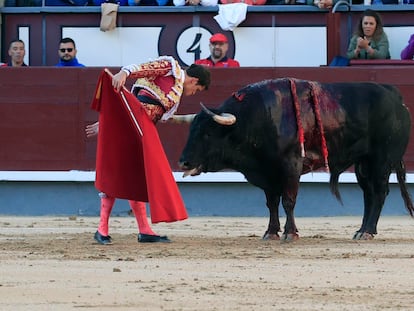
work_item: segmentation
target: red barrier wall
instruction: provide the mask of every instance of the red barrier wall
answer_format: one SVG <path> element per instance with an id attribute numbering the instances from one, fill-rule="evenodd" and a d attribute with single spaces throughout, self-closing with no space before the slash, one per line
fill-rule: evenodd
<path id="1" fill-rule="evenodd" d="M 96 141 L 85 137 L 84 130 L 86 125 L 97 120 L 97 113 L 89 109 L 98 76 L 102 68 L 73 68 L 31 67 L 29 68 L 1 68 L 0 73 L 0 113 L 1 117 L 0 128 L 0 170 L 94 170 Z M 401 91 L 407 106 L 414 112 L 414 66 L 401 66 L 394 64 L 390 66 L 361 66 L 338 68 L 323 67 L 313 68 L 250 68 L 212 69 L 213 82 L 209 90 L 192 97 L 185 97 L 180 105 L 179 113 L 194 113 L 200 110 L 200 101 L 211 107 L 217 106 L 235 91 L 246 84 L 266 79 L 284 77 L 293 77 L 324 82 L 355 81 L 373 81 L 396 85 Z M 188 125 L 159 123 L 158 127 L 161 139 L 173 170 L 178 171 L 177 161 L 188 135 Z M 406 156 L 407 169 L 414 173 L 414 146 L 412 138 Z M 113 73 L 118 70 L 113 68 Z"/>

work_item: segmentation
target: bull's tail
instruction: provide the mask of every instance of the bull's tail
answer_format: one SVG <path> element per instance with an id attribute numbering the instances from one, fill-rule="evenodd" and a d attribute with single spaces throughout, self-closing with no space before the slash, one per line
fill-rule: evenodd
<path id="1" fill-rule="evenodd" d="M 332 172 L 331 170 L 330 181 L 330 188 L 331 192 L 337 199 L 341 204 L 342 206 L 343 204 L 343 203 L 339 190 L 338 186 L 339 182 L 339 174 L 336 172 Z"/>
<path id="2" fill-rule="evenodd" d="M 406 183 L 406 171 L 405 166 L 403 161 L 401 160 L 395 168 L 396 173 L 398 182 L 400 187 L 401 195 L 404 201 L 406 208 L 411 216 L 412 217 L 414 217 L 414 208 L 411 196 L 409 192 L 408 191 Z"/>

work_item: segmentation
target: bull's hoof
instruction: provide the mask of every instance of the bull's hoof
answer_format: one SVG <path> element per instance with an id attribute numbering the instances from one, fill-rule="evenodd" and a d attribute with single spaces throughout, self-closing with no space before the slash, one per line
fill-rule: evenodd
<path id="1" fill-rule="evenodd" d="M 288 234 L 283 234 L 281 238 L 281 242 L 293 242 L 297 240 L 299 240 L 299 235 L 296 233 L 290 233 Z"/>
<path id="2" fill-rule="evenodd" d="M 353 240 L 372 240 L 374 239 L 374 235 L 370 233 L 366 232 L 356 232 L 354 236 L 353 235 Z"/>
<path id="3" fill-rule="evenodd" d="M 262 239 L 265 240 L 280 240 L 280 238 L 278 234 L 277 233 L 275 234 L 270 234 L 266 232 L 263 237 Z"/>

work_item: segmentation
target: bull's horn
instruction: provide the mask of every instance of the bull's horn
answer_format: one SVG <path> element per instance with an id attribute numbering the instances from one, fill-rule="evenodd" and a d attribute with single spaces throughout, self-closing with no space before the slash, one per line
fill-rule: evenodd
<path id="1" fill-rule="evenodd" d="M 204 104 L 200 103 L 201 106 L 204 111 L 214 119 L 214 121 L 220 124 L 225 125 L 231 125 L 235 123 L 236 122 L 236 118 L 233 114 L 227 113 L 222 113 L 219 115 L 214 113 L 206 107 L 205 108 Z"/>
<path id="2" fill-rule="evenodd" d="M 174 123 L 191 123 L 196 115 L 197 114 L 189 114 L 185 115 L 174 115 L 168 120 Z"/>

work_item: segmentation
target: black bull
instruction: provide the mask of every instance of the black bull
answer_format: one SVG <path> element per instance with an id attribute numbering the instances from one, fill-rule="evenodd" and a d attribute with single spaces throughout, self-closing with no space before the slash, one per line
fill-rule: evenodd
<path id="1" fill-rule="evenodd" d="M 266 196 L 266 203 L 270 213 L 269 225 L 263 239 L 279 239 L 280 226 L 279 217 L 280 198 L 286 215 L 286 220 L 282 240 L 289 240 L 298 238 L 294 212 L 301 174 L 325 167 L 330 171 L 330 190 L 341 201 L 338 186 L 339 175 L 353 165 L 358 183 L 363 192 L 364 204 L 364 214 L 361 227 L 354 235 L 354 239 L 371 239 L 377 232 L 377 225 L 385 199 L 389 192 L 389 175 L 395 171 L 406 208 L 413 217 L 414 208 L 405 181 L 406 173 L 403 158 L 408 142 L 411 124 L 409 112 L 398 90 L 394 86 L 371 83 L 335 83 L 329 84 L 293 79 L 277 79 L 264 81 L 249 85 L 235 93 L 218 108 L 210 110 L 217 114 L 230 113 L 236 117 L 236 123 L 229 125 L 219 124 L 213 120 L 210 113 L 202 111 L 196 115 L 191 125 L 188 139 L 180 159 L 180 166 L 187 174 L 196 175 L 202 172 L 215 172 L 225 169 L 231 169 L 242 173 L 250 183 L 262 189 Z"/>

